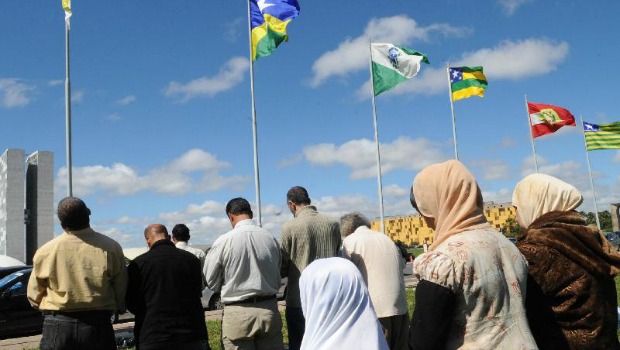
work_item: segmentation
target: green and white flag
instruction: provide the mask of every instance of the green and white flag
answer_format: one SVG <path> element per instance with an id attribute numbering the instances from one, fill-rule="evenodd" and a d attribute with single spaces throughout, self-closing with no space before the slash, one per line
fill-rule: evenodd
<path id="1" fill-rule="evenodd" d="M 423 54 L 406 48 L 394 45 L 390 43 L 371 43 L 372 74 L 374 94 L 376 96 L 383 92 L 392 88 L 402 82 L 409 79 L 417 74 L 420 68 L 420 63 L 423 62 L 429 64 L 428 58 Z"/>

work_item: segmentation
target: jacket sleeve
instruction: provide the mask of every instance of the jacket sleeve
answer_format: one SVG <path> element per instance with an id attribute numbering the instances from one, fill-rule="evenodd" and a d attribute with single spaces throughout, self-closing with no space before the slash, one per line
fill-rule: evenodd
<path id="1" fill-rule="evenodd" d="M 140 270 L 134 260 L 128 265 L 128 284 L 126 296 L 126 305 L 128 310 L 136 316 L 144 314 L 145 310 L 145 304 L 142 291 L 142 280 Z"/>
<path id="2" fill-rule="evenodd" d="M 28 300 L 33 307 L 39 309 L 40 304 L 43 298 L 46 295 L 47 285 L 48 287 L 47 278 L 41 278 L 41 270 L 43 270 L 42 266 L 43 262 L 39 258 L 39 256 L 35 253 L 33 264 L 33 269 L 30 276 L 27 288 L 27 296 Z"/>
<path id="3" fill-rule="evenodd" d="M 289 230 L 285 226 L 282 231 L 280 241 L 281 257 L 280 274 L 282 278 L 288 277 L 288 274 L 290 262 L 291 238 Z"/>
<path id="4" fill-rule="evenodd" d="M 449 329 L 452 318 L 455 300 L 455 296 L 453 292 L 447 288 L 437 284 L 422 279 L 416 287 L 415 298 L 415 307 L 410 325 L 409 340 L 409 350 L 426 350 L 439 349 L 443 348 Z"/>
<path id="5" fill-rule="evenodd" d="M 216 240 L 213 245 L 206 257 L 203 271 L 207 287 L 213 291 L 220 292 L 223 282 L 223 268 L 222 261 L 223 247 L 225 246 Z"/>
<path id="6" fill-rule="evenodd" d="M 128 276 L 126 264 L 124 255 L 121 246 L 117 244 L 117 250 L 111 271 L 113 271 L 111 278 L 115 296 L 117 311 L 121 313 L 125 312 L 126 307 L 125 304 L 126 295 L 128 283 Z"/>

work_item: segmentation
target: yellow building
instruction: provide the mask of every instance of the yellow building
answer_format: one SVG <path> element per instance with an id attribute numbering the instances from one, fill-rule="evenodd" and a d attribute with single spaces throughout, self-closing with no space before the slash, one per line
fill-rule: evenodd
<path id="1" fill-rule="evenodd" d="M 432 244 L 434 237 L 434 231 L 428 227 L 422 218 L 419 214 L 412 214 L 385 218 L 385 229 L 386 235 L 394 241 L 400 240 L 406 245 L 421 245 L 425 243 Z M 488 202 L 484 204 L 484 214 L 491 225 L 497 230 L 501 230 L 506 222 L 510 218 L 515 218 L 515 207 L 510 203 L 505 203 L 499 204 L 492 202 Z M 372 223 L 372 230 L 380 231 L 380 219 L 376 218 Z"/>

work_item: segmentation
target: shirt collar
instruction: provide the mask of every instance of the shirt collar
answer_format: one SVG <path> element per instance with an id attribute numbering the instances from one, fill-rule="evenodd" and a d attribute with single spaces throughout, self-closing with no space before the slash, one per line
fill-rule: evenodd
<path id="1" fill-rule="evenodd" d="M 68 234 L 76 235 L 80 235 L 92 233 L 95 231 L 90 227 L 85 228 L 80 230 L 66 230 L 64 231 Z"/>
<path id="2" fill-rule="evenodd" d="M 188 245 L 189 244 L 185 241 L 179 241 L 174 245 L 177 247 L 187 247 Z"/>
<path id="3" fill-rule="evenodd" d="M 162 239 L 158 241 L 154 242 L 150 249 L 151 250 L 161 245 L 170 245 L 174 246 L 173 242 L 167 239 Z"/>
<path id="4" fill-rule="evenodd" d="M 237 223 L 234 228 L 236 228 L 240 226 L 251 225 L 255 225 L 255 224 L 252 219 L 245 219 L 238 222 Z"/>

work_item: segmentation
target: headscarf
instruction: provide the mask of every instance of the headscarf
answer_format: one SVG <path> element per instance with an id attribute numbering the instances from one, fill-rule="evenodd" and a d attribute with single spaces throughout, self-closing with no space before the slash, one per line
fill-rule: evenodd
<path id="1" fill-rule="evenodd" d="M 423 169 L 414 179 L 412 188 L 418 211 L 424 216 L 433 218 L 435 222 L 435 238 L 429 249 L 433 250 L 449 237 L 463 231 L 486 227 L 490 227 L 483 212 L 483 198 L 479 187 L 474 177 L 465 167 L 462 163 L 456 160 L 450 160 L 443 163 L 431 165 Z"/>
<path id="2" fill-rule="evenodd" d="M 340 349 L 338 348 L 356 349 L 389 350 L 387 343 L 369 297 L 366 285 L 361 274 L 355 265 L 346 259 L 337 257 L 316 260 L 310 264 L 303 270 L 300 280 L 300 291 L 302 308 L 305 318 L 305 331 L 301 346 L 301 350 Z"/>
<path id="3" fill-rule="evenodd" d="M 513 204 L 517 209 L 521 222 L 526 228 L 530 226 L 532 222 L 544 214 L 554 211 L 570 211 L 575 209 L 582 203 L 583 199 L 582 195 L 575 187 L 552 176 L 544 174 L 533 174 L 526 177 L 518 183 L 515 187 L 512 200 Z"/>

